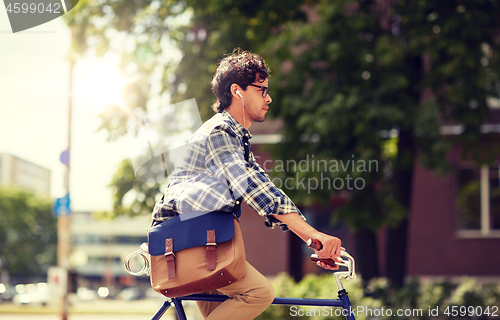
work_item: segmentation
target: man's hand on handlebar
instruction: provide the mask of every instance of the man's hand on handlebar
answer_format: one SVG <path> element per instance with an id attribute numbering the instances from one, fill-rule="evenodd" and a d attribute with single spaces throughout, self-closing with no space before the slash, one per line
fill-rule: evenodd
<path id="1" fill-rule="evenodd" d="M 323 248 L 319 249 L 314 249 L 316 255 L 320 258 L 331 259 L 334 261 L 342 262 L 343 261 L 340 257 L 341 253 L 341 250 L 346 250 L 341 247 L 341 241 L 339 238 L 322 233 L 315 237 L 321 244 Z M 331 265 L 321 261 L 317 261 L 317 265 L 325 269 L 330 270 L 336 270 L 340 267 L 337 265 Z"/>
<path id="2" fill-rule="evenodd" d="M 305 242 L 309 239 L 315 239 L 322 243 L 323 248 L 319 249 L 315 249 L 316 254 L 321 258 L 331 259 L 335 261 L 343 262 L 340 258 L 342 248 L 340 239 L 318 231 L 302 219 L 295 211 L 291 213 L 282 215 L 275 215 L 274 217 L 289 226 L 290 231 L 291 230 Z M 332 262 L 333 266 L 322 262 L 318 262 L 318 266 L 322 267 L 329 270 L 337 270 L 339 267 Z"/>

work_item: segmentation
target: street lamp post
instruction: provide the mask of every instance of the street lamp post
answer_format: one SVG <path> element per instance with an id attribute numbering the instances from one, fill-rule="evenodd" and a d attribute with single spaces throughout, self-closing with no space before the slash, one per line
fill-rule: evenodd
<path id="1" fill-rule="evenodd" d="M 70 266 L 70 210 L 63 209 L 58 218 L 58 266 L 62 271 L 64 279 L 62 282 L 61 309 L 61 320 L 67 320 L 68 318 L 69 305 L 68 298 L 68 287 L 69 281 L 68 277 Z M 72 113 L 73 71 L 75 63 L 74 59 L 70 57 L 69 82 L 68 116 L 68 135 L 67 158 L 65 162 L 66 170 L 64 181 L 67 201 L 70 201 L 70 175 L 71 133 Z M 68 204 L 66 207 L 71 208 Z M 73 34 L 70 38 L 73 39 Z"/>

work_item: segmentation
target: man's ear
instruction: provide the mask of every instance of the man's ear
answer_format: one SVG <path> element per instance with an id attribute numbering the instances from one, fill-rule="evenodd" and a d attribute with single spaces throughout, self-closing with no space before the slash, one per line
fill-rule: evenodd
<path id="1" fill-rule="evenodd" d="M 240 99 L 242 98 L 241 91 L 242 93 L 242 89 L 238 84 L 234 83 L 233 83 L 230 88 L 230 89 L 232 96 L 236 98 L 236 99 Z"/>

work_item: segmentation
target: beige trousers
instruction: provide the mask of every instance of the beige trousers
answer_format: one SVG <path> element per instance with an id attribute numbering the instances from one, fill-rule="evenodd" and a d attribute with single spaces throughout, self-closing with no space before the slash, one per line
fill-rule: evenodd
<path id="1" fill-rule="evenodd" d="M 267 308 L 271 304 L 274 299 L 274 290 L 268 279 L 266 278 L 250 264 L 246 261 L 246 274 L 242 279 L 228 286 L 209 292 L 211 294 L 223 294 L 231 297 L 223 302 L 212 302 L 196 301 L 199 309 L 204 318 L 208 320 L 224 320 L 228 319 L 241 320 L 250 320 L 255 318 Z"/>

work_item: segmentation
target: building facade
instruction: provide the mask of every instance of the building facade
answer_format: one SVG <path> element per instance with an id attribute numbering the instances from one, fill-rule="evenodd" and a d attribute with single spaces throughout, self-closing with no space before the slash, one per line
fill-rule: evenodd
<path id="1" fill-rule="evenodd" d="M 72 272 L 76 273 L 80 282 L 77 286 L 89 286 L 94 287 L 104 285 L 112 287 L 129 285 L 136 281 L 135 277 L 129 276 L 124 267 L 124 261 L 127 255 L 137 250 L 142 243 L 147 242 L 147 232 L 151 223 L 151 218 L 147 216 L 129 217 L 121 216 L 111 220 L 96 219 L 91 212 L 76 212 L 71 214 L 71 252 L 70 261 Z"/>
<path id="2" fill-rule="evenodd" d="M 0 185 L 9 185 L 16 186 L 25 190 L 46 196 L 50 196 L 50 186 L 51 174 L 50 170 L 42 167 L 33 163 L 10 154 L 0 153 Z"/>
<path id="3" fill-rule="evenodd" d="M 487 279 L 500 279 L 500 256 L 497 252 L 500 245 L 500 157 L 489 164 L 479 165 L 469 159 L 463 159 L 461 147 L 455 145 L 446 157 L 451 167 L 451 171 L 444 175 L 423 168 L 417 164 L 414 170 L 413 191 L 409 216 L 409 226 L 407 254 L 407 275 L 421 277 L 448 277 L 471 276 Z M 266 275 L 273 275 L 285 270 L 297 278 L 306 273 L 320 271 L 308 258 L 312 251 L 304 247 L 300 240 L 289 232 L 283 233 L 277 230 L 266 230 L 259 216 L 248 207 L 244 207 L 242 218 L 242 231 L 246 240 L 247 259 Z M 356 253 L 353 233 L 343 227 L 329 228 L 331 214 L 343 203 L 338 203 L 327 208 L 315 207 L 301 208 L 311 224 L 323 232 L 333 234 L 342 239 L 344 247 L 356 258 Z M 267 128 L 274 128 L 270 131 L 261 131 L 258 123 L 250 129 L 256 139 L 252 139 L 252 147 L 258 161 L 261 165 L 270 159 L 268 153 L 261 149 L 260 145 L 280 142 L 279 131 L 280 123 L 270 124 L 266 121 Z M 491 107 L 491 117 L 479 128 L 486 139 L 496 139 L 500 143 L 500 107 Z M 379 269 L 384 276 L 385 262 L 386 231 L 384 227 L 378 234 L 379 262 Z M 460 125 L 442 125 L 441 132 L 444 138 L 459 135 L 463 129 Z"/>

